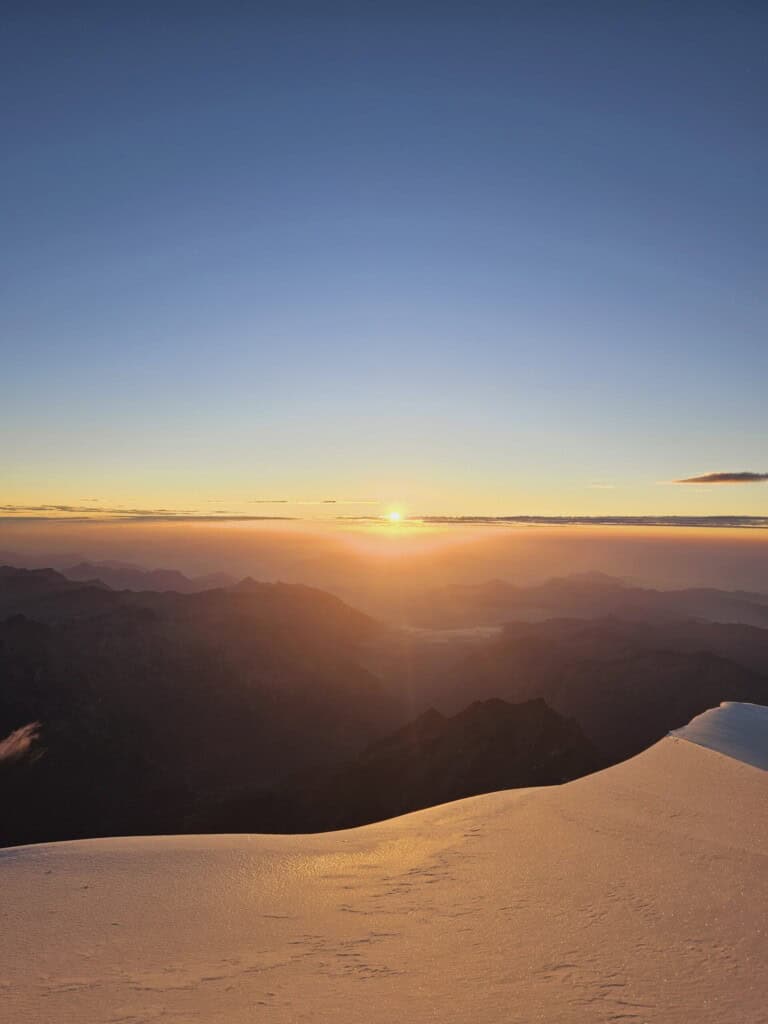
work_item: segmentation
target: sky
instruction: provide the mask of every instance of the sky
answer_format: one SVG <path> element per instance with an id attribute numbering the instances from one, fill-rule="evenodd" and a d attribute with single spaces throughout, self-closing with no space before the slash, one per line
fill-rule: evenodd
<path id="1" fill-rule="evenodd" d="M 314 517 L 383 515 L 767 515 L 768 461 L 765 203 L 768 8 L 759 3 L 472 2 L 259 2 L 91 4 L 8 3 L 0 47 L 3 153 L 0 195 L 0 435 L 4 439 L 0 499 L 5 515 L 68 515 L 72 509 Z M 712 474 L 755 474 L 745 482 L 709 482 Z"/>

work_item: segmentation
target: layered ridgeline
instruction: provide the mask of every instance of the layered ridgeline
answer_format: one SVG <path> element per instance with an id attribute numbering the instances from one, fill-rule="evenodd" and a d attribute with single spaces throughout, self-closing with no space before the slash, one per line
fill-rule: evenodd
<path id="1" fill-rule="evenodd" d="M 52 571 L 0 570 L 0 729 L 0 738 L 30 723 L 39 722 L 39 736 L 28 756 L 0 774 L 5 797 L 0 830 L 3 843 L 95 835 L 179 830 L 189 810 L 235 787 L 274 784 L 291 773 L 351 756 L 398 723 L 397 709 L 375 678 L 355 660 L 355 649 L 377 627 L 370 619 L 329 594 L 304 587 L 246 581 L 234 587 L 195 594 L 115 592 L 102 585 L 75 583 Z"/>
<path id="2" fill-rule="evenodd" d="M 576 718 L 586 734 L 606 758 L 614 762 L 636 754 L 699 713 L 726 700 L 768 704 L 768 630 L 748 626 L 699 621 L 660 623 L 629 622 L 613 619 L 553 619 L 538 623 L 509 623 L 495 636 L 465 648 L 463 654 L 440 666 L 438 673 L 422 673 L 424 692 L 443 712 L 454 713 L 477 695 L 492 695 L 514 703 L 540 697 L 562 715 Z"/>
<path id="3" fill-rule="evenodd" d="M 706 708 L 728 700 L 768 703 L 768 631 L 743 625 L 685 621 L 644 623 L 605 619 L 510 623 L 497 635 L 466 641 L 386 628 L 330 594 L 309 587 L 252 582 L 195 593 L 115 591 L 100 581 L 75 581 L 46 568 L 34 571 L 0 568 L 0 737 L 15 752 L 0 761 L 0 842 L 4 844 L 105 835 L 197 831 L 308 831 L 356 825 L 475 793 L 562 782 L 637 753 Z"/>
<path id="4" fill-rule="evenodd" d="M 211 589 L 232 586 L 238 581 L 225 573 L 214 573 L 194 577 L 190 577 L 176 570 L 161 569 L 145 570 L 139 567 L 126 564 L 97 562 L 78 562 L 77 564 L 64 566 L 61 571 L 64 576 L 73 581 L 87 582 L 97 580 L 116 590 L 147 591 L 174 591 L 180 593 L 194 593 Z"/>
<path id="5" fill-rule="evenodd" d="M 132 563 L 114 560 L 101 560 L 91 561 L 76 553 L 25 555 L 9 551 L 0 551 L 0 566 L 30 569 L 55 569 L 66 578 L 77 582 L 102 583 L 115 590 L 154 591 L 174 591 L 180 593 L 193 593 L 209 589 L 231 586 L 237 583 L 237 579 L 225 573 L 216 572 L 198 576 L 189 576 L 175 569 L 148 569 Z"/>
<path id="6" fill-rule="evenodd" d="M 327 1024 L 387 1024 L 395 1017 L 451 1023 L 634 1021 L 650 1024 L 756 1024 L 764 1019 L 768 993 L 765 910 L 768 900 L 768 773 L 727 753 L 768 747 L 768 713 L 741 708 L 723 723 L 696 723 L 680 738 L 666 738 L 628 762 L 568 784 L 475 797 L 355 830 L 308 836 L 227 836 L 108 839 L 5 850 L 0 856 L 4 900 L 0 947 L 4 1013 L 18 1024 L 42 1021 L 194 1020 L 204 1024 L 244 1024 L 260 1014 L 277 1024 L 306 1020 Z"/>
<path id="7" fill-rule="evenodd" d="M 13 742 L 14 756 L 0 763 L 0 840 L 5 844 L 102 835 L 208 830 L 212 822 L 227 831 L 309 831 L 368 821 L 460 796 L 508 786 L 557 782 L 589 772 L 603 763 L 574 723 L 566 723 L 540 701 L 519 709 L 475 707 L 457 721 L 430 732 L 420 722 L 380 748 L 370 743 L 389 734 L 407 718 L 405 710 L 359 662 L 361 646 L 380 630 L 375 622 L 327 593 L 300 586 L 243 581 L 233 587 L 196 594 L 115 592 L 102 584 L 72 582 L 53 570 L 24 570 L 0 569 L 0 609 L 7 617 L 0 625 L 0 734 Z"/>
<path id="8" fill-rule="evenodd" d="M 560 617 L 596 618 L 611 615 L 627 620 L 656 621 L 677 621 L 695 618 L 768 627 L 768 594 L 743 591 L 727 591 L 714 588 L 693 588 L 661 590 L 633 585 L 621 579 L 597 572 L 588 572 L 550 579 L 540 584 L 518 585 L 506 580 L 491 580 L 483 583 L 447 586 L 412 596 L 406 608 L 407 617 L 413 624 L 435 628 L 452 628 L 502 624 L 512 620 L 538 621 L 545 618 Z"/>
<path id="9" fill-rule="evenodd" d="M 559 716 L 540 699 L 512 705 L 498 699 L 476 702 L 452 718 L 431 709 L 391 735 L 373 743 L 352 760 L 324 770 L 301 774 L 276 793 L 274 789 L 249 793 L 189 819 L 195 831 L 251 831 L 257 821 L 263 831 L 317 832 L 356 826 L 472 795 L 505 789 L 562 783 L 596 770 L 606 763 L 573 720 Z"/>

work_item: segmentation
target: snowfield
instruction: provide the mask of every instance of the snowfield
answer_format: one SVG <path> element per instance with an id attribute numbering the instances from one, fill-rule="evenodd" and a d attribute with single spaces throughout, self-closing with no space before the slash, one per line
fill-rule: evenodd
<path id="1" fill-rule="evenodd" d="M 711 709 L 697 716 L 684 728 L 674 731 L 672 735 L 720 752 L 768 771 L 768 708 L 753 704 L 729 702 L 724 702 L 717 708 Z"/>
<path id="2" fill-rule="evenodd" d="M 669 737 L 623 765 L 559 787 L 511 791 L 473 798 L 355 830 L 312 836 L 236 836 L 109 839 L 0 850 L 0 1018 L 9 1024 L 140 1024 L 199 1024 L 456 1022 L 503 1024 L 621 1022 L 672 1024 L 755 1024 L 768 1021 L 768 780 L 767 772 L 686 738 Z M 737 715 L 754 742 L 768 747 L 768 714 L 747 705 Z"/>

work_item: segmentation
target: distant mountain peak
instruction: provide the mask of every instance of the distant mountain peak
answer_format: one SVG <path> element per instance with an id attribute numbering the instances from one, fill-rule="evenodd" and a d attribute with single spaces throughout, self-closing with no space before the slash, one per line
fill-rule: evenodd
<path id="1" fill-rule="evenodd" d="M 265 582 L 258 581 L 249 575 L 249 576 L 244 577 L 230 587 L 230 590 L 237 592 L 238 591 L 245 591 L 259 589 L 265 586 Z"/>
<path id="2" fill-rule="evenodd" d="M 192 593 L 229 586 L 233 582 L 232 578 L 221 572 L 200 577 L 189 577 L 175 569 L 144 569 L 124 563 L 96 562 L 82 561 L 62 570 L 63 574 L 70 580 L 94 582 L 99 581 L 112 589 L 139 592 L 144 591 Z"/>

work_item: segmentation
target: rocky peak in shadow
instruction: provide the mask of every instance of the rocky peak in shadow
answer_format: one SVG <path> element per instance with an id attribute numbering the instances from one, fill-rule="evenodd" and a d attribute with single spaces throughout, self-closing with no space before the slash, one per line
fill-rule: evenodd
<path id="1" fill-rule="evenodd" d="M 195 823 L 195 830 L 228 831 L 314 832 L 357 826 L 462 798 L 504 789 L 559 784 L 604 767 L 605 763 L 574 721 L 557 714 L 541 699 L 514 705 L 498 699 L 477 701 L 455 716 L 446 716 L 432 708 L 389 735 L 372 743 L 358 757 L 321 773 L 299 777 L 281 792 L 265 791 L 225 803 Z"/>

